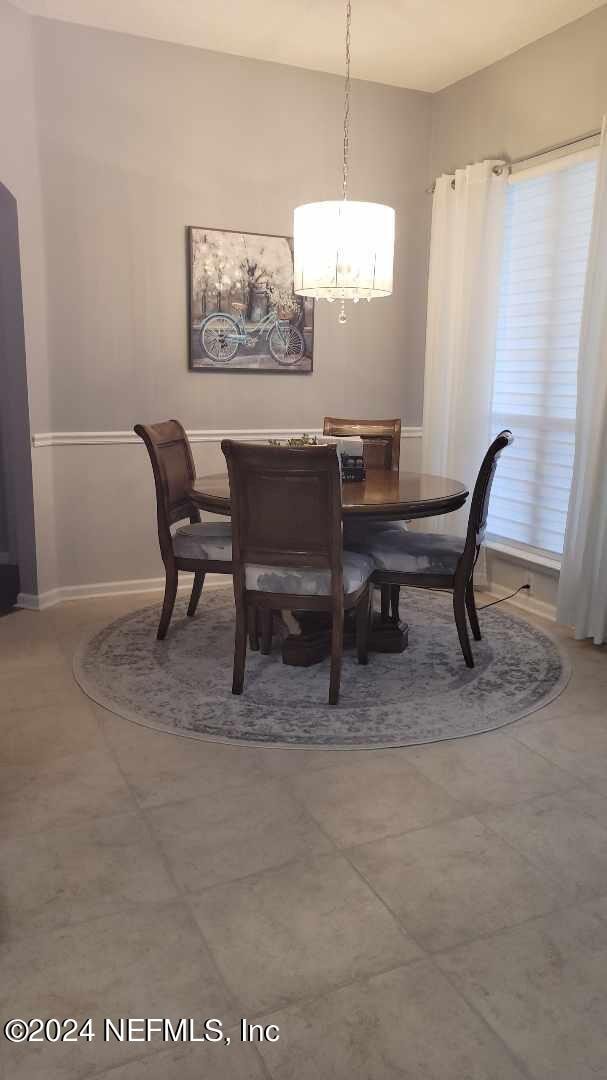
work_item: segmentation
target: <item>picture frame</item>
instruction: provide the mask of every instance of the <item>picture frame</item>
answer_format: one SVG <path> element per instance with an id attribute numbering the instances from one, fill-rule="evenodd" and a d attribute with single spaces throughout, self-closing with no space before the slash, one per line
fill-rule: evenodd
<path id="1" fill-rule="evenodd" d="M 314 299 L 296 296 L 293 287 L 293 237 L 188 225 L 187 232 L 189 370 L 196 372 L 255 374 L 310 374 L 313 370 L 314 331 Z"/>

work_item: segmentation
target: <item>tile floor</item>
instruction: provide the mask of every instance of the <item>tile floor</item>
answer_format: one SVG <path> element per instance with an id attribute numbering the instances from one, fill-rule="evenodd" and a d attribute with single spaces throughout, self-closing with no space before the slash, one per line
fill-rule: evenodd
<path id="1" fill-rule="evenodd" d="M 69 603 L 41 614 L 18 612 L 0 620 L 0 698 L 1 878 L 0 1011 L 3 1017 L 93 1017 L 97 1038 L 73 1043 L 0 1043 L 2 1080 L 316 1080 L 596 1080 L 607 1072 L 607 650 L 561 638 L 573 659 L 573 681 L 559 700 L 533 716 L 497 733 L 412 749 L 370 752 L 290 751 L 223 746 L 158 734 L 105 713 L 82 695 L 71 679 L 70 656 L 83 633 L 155 598 L 140 596 Z M 104 1043 L 101 1019 L 105 1017 L 221 1017 L 231 1044 Z M 280 1025 L 279 1043 L 241 1044 L 237 1026 L 242 1018 Z"/>

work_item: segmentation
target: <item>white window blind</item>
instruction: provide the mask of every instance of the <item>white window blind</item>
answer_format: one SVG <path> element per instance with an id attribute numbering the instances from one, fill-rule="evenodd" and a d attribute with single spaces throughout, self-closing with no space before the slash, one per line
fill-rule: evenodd
<path id="1" fill-rule="evenodd" d="M 505 427 L 512 429 L 516 441 L 501 458 L 492 493 L 488 527 L 493 535 L 562 554 L 574 454 L 578 351 L 597 166 L 596 152 L 585 152 L 511 176 L 507 198 L 504 248 L 501 276 L 492 423 L 494 433 Z"/>

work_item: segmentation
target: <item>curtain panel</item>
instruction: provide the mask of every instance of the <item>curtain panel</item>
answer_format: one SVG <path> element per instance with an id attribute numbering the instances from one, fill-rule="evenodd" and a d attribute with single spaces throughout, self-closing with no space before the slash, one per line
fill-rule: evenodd
<path id="1" fill-rule="evenodd" d="M 491 435 L 491 410 L 494 373 L 499 285 L 508 171 L 502 161 L 485 161 L 438 178 L 434 191 L 431 238 L 423 419 L 422 466 L 425 472 L 446 475 L 464 482 L 472 488 Z M 465 533 L 468 510 L 466 506 L 456 514 L 432 520 L 432 527 L 439 531 Z"/>
<path id="2" fill-rule="evenodd" d="M 604 120 L 601 144 L 579 350 L 575 456 L 559 588 L 557 613 L 559 621 L 574 627 L 576 639 L 592 638 L 596 644 L 607 642 L 607 132 Z"/>

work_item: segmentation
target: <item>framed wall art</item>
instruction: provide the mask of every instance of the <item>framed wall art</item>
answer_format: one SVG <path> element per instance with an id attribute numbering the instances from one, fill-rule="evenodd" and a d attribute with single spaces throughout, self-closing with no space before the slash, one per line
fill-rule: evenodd
<path id="1" fill-rule="evenodd" d="M 290 237 L 249 233 L 190 226 L 188 231 L 189 299 L 189 366 L 191 371 L 252 373 L 309 374 L 313 367 L 314 321 L 314 300 L 296 296 L 293 290 L 293 243 Z"/>

